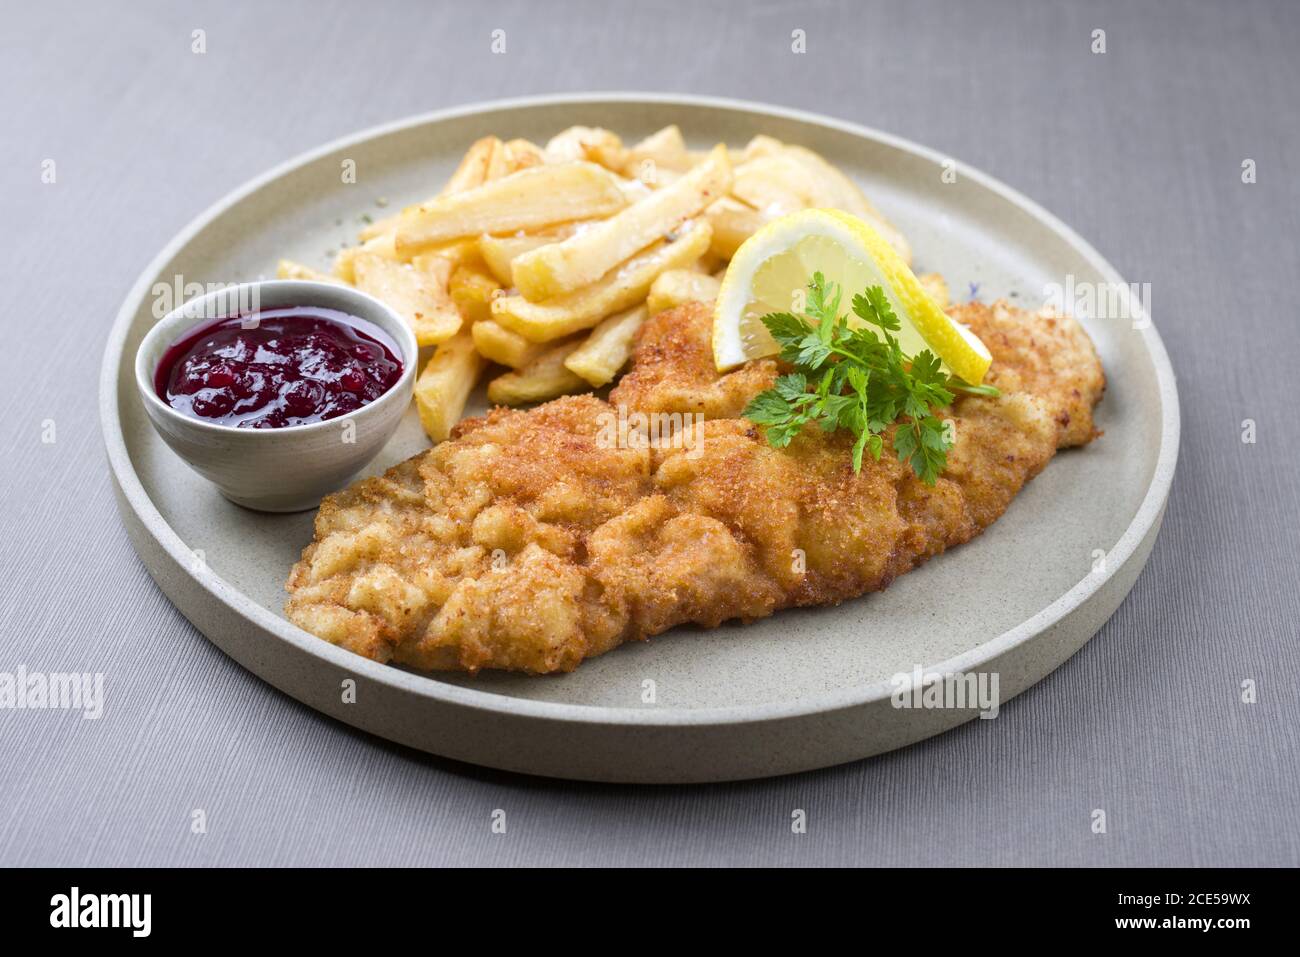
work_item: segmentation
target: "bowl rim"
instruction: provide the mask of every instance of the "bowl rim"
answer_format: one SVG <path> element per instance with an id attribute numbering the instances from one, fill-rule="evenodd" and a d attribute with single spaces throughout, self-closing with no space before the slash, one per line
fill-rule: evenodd
<path id="1" fill-rule="evenodd" d="M 187 546 L 158 510 L 136 473 L 117 409 L 117 369 L 136 311 L 146 289 L 160 270 L 214 218 L 275 180 L 307 164 L 371 139 L 430 124 L 484 113 L 541 107 L 629 104 L 719 109 L 750 114 L 758 121 L 776 117 L 814 125 L 866 139 L 929 159 L 939 167 L 950 159 L 946 153 L 877 128 L 812 111 L 727 97 L 631 90 L 558 93 L 480 101 L 407 116 L 351 132 L 289 158 L 232 189 L 193 218 L 152 258 L 124 299 L 107 341 L 100 381 L 100 411 L 109 463 L 125 503 L 171 561 L 185 567 Z M 393 690 L 488 713 L 583 725 L 703 727 L 757 723 L 852 709 L 889 697 L 893 690 L 887 679 L 790 701 L 666 710 L 532 700 L 453 684 L 368 659 L 316 637 L 255 602 L 209 569 L 191 577 L 210 598 L 237 616 L 304 653 Z M 1126 565 L 1160 522 L 1173 481 L 1180 445 L 1180 409 L 1175 374 L 1154 321 L 1136 330 L 1149 353 L 1159 394 L 1159 449 L 1147 491 L 1127 528 L 1109 551 L 1106 573 L 1089 575 L 1031 617 L 967 651 L 928 665 L 935 671 L 964 671 L 996 658 L 1055 625 L 1094 596 Z M 1066 239 L 1106 280 L 1122 284 L 1121 273 L 1076 231 L 1032 199 L 975 166 L 961 162 L 962 176 L 1029 214 Z"/>
<path id="2" fill-rule="evenodd" d="M 411 328 L 394 309 L 376 297 L 351 286 L 305 279 L 265 279 L 231 284 L 188 299 L 160 318 L 145 334 L 136 350 L 134 369 L 137 389 L 147 410 L 185 428 L 217 435 L 239 435 L 249 442 L 269 441 L 276 436 L 313 434 L 365 416 L 374 416 L 401 394 L 409 392 L 407 387 L 418 368 L 419 346 Z M 377 398 L 347 413 L 325 420 L 270 429 L 245 429 L 184 414 L 163 401 L 154 388 L 155 368 L 150 368 L 145 356 L 161 337 L 172 335 L 172 327 L 181 325 L 180 320 L 187 317 L 193 324 L 177 335 L 177 341 L 206 322 L 215 322 L 230 316 L 198 317 L 185 315 L 208 301 L 231 296 L 236 302 L 243 301 L 240 292 L 252 288 L 297 289 L 307 294 L 297 305 L 335 308 L 338 303 L 328 304 L 312 297 L 340 297 L 353 300 L 364 308 L 356 310 L 356 317 L 374 323 L 394 339 L 402 353 L 403 368 L 398 380 Z M 383 316 L 384 322 L 378 321 L 371 316 Z"/>

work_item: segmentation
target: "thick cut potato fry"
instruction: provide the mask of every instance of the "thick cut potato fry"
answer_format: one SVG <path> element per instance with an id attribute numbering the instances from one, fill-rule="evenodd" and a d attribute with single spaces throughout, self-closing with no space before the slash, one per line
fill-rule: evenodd
<path id="1" fill-rule="evenodd" d="M 403 262 L 397 256 L 393 243 L 393 235 L 389 233 L 378 236 L 363 243 L 359 246 L 348 247 L 339 251 L 334 260 L 332 268 L 334 275 L 345 282 L 352 284 L 356 284 L 354 265 L 355 256 L 363 253 L 376 255 L 397 262 Z"/>
<path id="2" fill-rule="evenodd" d="M 635 181 L 643 184 L 649 189 L 660 189 L 676 182 L 686 174 L 655 164 L 649 160 L 644 160 L 636 170 Z"/>
<path id="3" fill-rule="evenodd" d="M 618 264 L 673 230 L 725 193 L 731 183 L 731 172 L 725 145 L 718 145 L 706 160 L 677 181 L 571 238 L 527 252 L 513 261 L 512 273 L 515 286 L 525 298 L 537 302 L 570 292 L 595 281 Z"/>
<path id="4" fill-rule="evenodd" d="M 394 233 L 401 214 L 399 210 L 399 212 L 383 217 L 368 224 L 359 232 L 358 239 L 364 242 L 386 235 Z"/>
<path id="5" fill-rule="evenodd" d="M 630 358 L 636 333 L 648 316 L 647 307 L 643 305 L 606 318 L 593 330 L 589 337 L 567 356 L 564 363 L 567 368 L 581 377 L 592 386 L 599 387 L 611 381 Z"/>
<path id="6" fill-rule="evenodd" d="M 786 144 L 776 138 L 763 134 L 758 134 L 751 139 L 742 150 L 740 156 L 740 161 L 745 162 L 759 157 L 776 155 L 785 149 Z"/>
<path id="7" fill-rule="evenodd" d="M 655 278 L 667 269 L 685 268 L 702 256 L 709 247 L 712 231 L 707 222 L 699 221 L 694 223 L 674 241 L 658 243 L 613 269 L 592 285 L 540 303 L 533 303 L 518 295 L 498 297 L 492 304 L 493 318 L 502 325 L 534 341 L 549 341 L 596 325 L 607 316 L 632 306 L 643 300 Z"/>
<path id="8" fill-rule="evenodd" d="M 509 172 L 514 172 L 527 168 L 544 164 L 546 160 L 543 150 L 535 144 L 528 140 L 520 138 L 509 141 L 505 144 L 505 153 Z"/>
<path id="9" fill-rule="evenodd" d="M 791 213 L 814 205 L 807 177 L 796 160 L 783 154 L 756 157 L 735 168 L 735 176 L 731 192 L 737 198 L 771 218 Z"/>
<path id="10" fill-rule="evenodd" d="M 663 128 L 637 143 L 628 151 L 624 173 L 655 185 L 642 174 L 648 172 L 653 173 L 665 170 L 681 173 L 688 171 L 695 163 L 688 151 L 679 128 L 675 124 Z M 645 167 L 646 163 L 652 164 L 650 171 Z"/>
<path id="11" fill-rule="evenodd" d="M 504 287 L 513 286 L 512 262 L 515 258 L 529 251 L 556 241 L 543 234 L 535 233 L 504 237 L 481 236 L 479 243 L 480 251 L 490 272 Z"/>
<path id="12" fill-rule="evenodd" d="M 804 184 L 810 204 L 820 207 L 838 208 L 862 217 L 883 218 L 853 181 L 815 152 L 799 146 L 785 145 L 780 152 L 766 158 L 784 163 L 792 161 L 805 175 Z"/>
<path id="13" fill-rule="evenodd" d="M 688 302 L 708 302 L 716 299 L 721 283 L 712 276 L 687 269 L 666 271 L 656 278 L 649 291 L 647 299 L 648 314 L 653 315 Z"/>
<path id="14" fill-rule="evenodd" d="M 577 160 L 586 160 L 594 162 L 614 171 L 623 169 L 626 153 L 620 137 L 606 129 L 581 126 L 573 126 L 554 136 L 547 144 L 544 154 L 547 161 L 553 163 L 571 162 Z"/>
<path id="15" fill-rule="evenodd" d="M 733 168 L 743 162 L 743 156 L 741 151 L 728 148 L 728 156 Z M 689 153 L 691 159 L 692 165 L 700 163 L 707 159 L 708 155 L 708 151 L 692 150 Z"/>
<path id="16" fill-rule="evenodd" d="M 564 366 L 565 360 L 582 343 L 575 341 L 560 344 L 551 348 L 524 368 L 504 374 L 490 382 L 488 388 L 488 398 L 493 404 L 516 405 L 545 401 L 562 395 L 589 390 L 588 382 Z"/>
<path id="17" fill-rule="evenodd" d="M 435 202 L 438 197 L 454 194 L 481 185 L 491 179 L 541 162 L 540 151 L 526 140 L 516 140 L 504 145 L 495 135 L 477 140 L 466 153 L 456 171 L 436 196 L 425 201 L 425 205 Z M 395 234 L 404 210 L 367 225 L 358 236 L 363 242 L 388 234 Z M 531 161 L 523 155 L 524 147 L 516 144 L 523 144 L 537 151 L 538 160 Z"/>
<path id="18" fill-rule="evenodd" d="M 282 258 L 277 265 L 277 278 L 282 279 L 306 280 L 341 284 L 346 284 L 342 279 L 319 271 L 300 263 Z"/>
<path id="19" fill-rule="evenodd" d="M 782 145 L 776 150 L 772 142 L 765 142 L 753 157 L 735 168 L 732 195 L 769 216 L 782 215 L 805 208 L 835 208 L 851 213 L 869 224 L 898 251 L 906 263 L 911 261 L 910 246 L 902 235 L 874 206 L 850 179 L 816 153 L 801 147 Z M 746 151 L 759 145 L 757 137 Z"/>
<path id="20" fill-rule="evenodd" d="M 468 149 L 457 168 L 442 189 L 440 196 L 445 196 L 460 193 L 480 186 L 487 181 L 487 174 L 494 156 L 503 145 L 497 136 L 487 136 L 475 141 Z"/>
<path id="21" fill-rule="evenodd" d="M 942 309 L 946 310 L 951 305 L 949 290 L 945 280 L 941 274 L 935 273 L 928 273 L 917 276 L 918 281 L 926 292 L 936 303 Z"/>
<path id="22" fill-rule="evenodd" d="M 533 342 L 490 319 L 474 323 L 471 332 L 474 343 L 481 354 L 492 361 L 515 369 L 522 368 L 550 349 L 553 344 Z"/>
<path id="23" fill-rule="evenodd" d="M 911 263 L 911 249 L 907 240 L 897 228 L 885 218 L 851 179 L 819 154 L 802 146 L 785 145 L 783 154 L 792 158 L 807 172 L 810 189 L 810 204 L 819 207 L 838 208 L 855 215 L 872 225 L 899 253 L 906 263 Z"/>
<path id="24" fill-rule="evenodd" d="M 413 265 L 396 262 L 377 254 L 362 251 L 351 258 L 357 288 L 374 295 L 403 316 L 410 325 L 420 346 L 442 343 L 455 335 L 461 326 L 462 318 L 446 289 L 447 274 L 417 269 Z"/>
<path id="25" fill-rule="evenodd" d="M 463 264 L 456 267 L 451 274 L 448 285 L 449 294 L 466 321 L 473 323 L 490 319 L 491 313 L 490 307 L 492 300 L 502 292 L 502 287 L 484 268 L 470 264 Z"/>
<path id="26" fill-rule="evenodd" d="M 501 178 L 511 172 L 505 143 L 498 140 L 493 145 L 493 149 L 489 156 L 487 167 L 482 182 L 486 182 Z"/>
<path id="27" fill-rule="evenodd" d="M 710 253 L 724 259 L 730 259 L 742 243 L 767 222 L 768 217 L 749 206 L 730 197 L 724 197 L 712 204 L 705 212 L 704 219 L 710 223 L 713 233 Z"/>
<path id="28" fill-rule="evenodd" d="M 621 177 L 615 174 L 619 186 L 623 193 L 625 199 L 629 205 L 638 203 L 651 195 L 653 191 L 651 187 L 638 179 Z"/>
<path id="29" fill-rule="evenodd" d="M 505 287 L 513 287 L 512 264 L 515 258 L 538 247 L 564 240 L 590 225 L 590 220 L 558 225 L 544 230 L 507 236 L 482 235 L 478 240 L 480 254 L 495 278 Z"/>
<path id="30" fill-rule="evenodd" d="M 333 275 L 341 281 L 350 284 L 355 284 L 355 272 L 353 266 L 354 257 L 362 251 L 362 247 L 348 247 L 340 251 L 334 258 L 331 269 Z"/>
<path id="31" fill-rule="evenodd" d="M 615 175 L 592 163 L 572 163 L 528 168 L 463 192 L 441 197 L 433 202 L 403 211 L 395 236 L 395 248 L 399 255 L 422 251 L 432 245 L 482 233 L 509 233 L 576 219 L 602 217 L 619 211 L 628 203 Z"/>
<path id="32" fill-rule="evenodd" d="M 469 395 L 487 363 L 475 348 L 469 332 L 463 331 L 439 345 L 417 379 L 414 392 L 422 425 L 429 438 L 436 443 L 447 440 L 453 427 L 460 419 Z"/>
<path id="33" fill-rule="evenodd" d="M 542 234 L 534 233 L 503 237 L 482 236 L 479 241 L 480 252 L 489 270 L 497 281 L 505 287 L 513 286 L 512 265 L 513 260 L 524 253 L 556 241 Z"/>
<path id="34" fill-rule="evenodd" d="M 414 256 L 411 261 L 416 268 L 426 271 L 441 272 L 445 270 L 448 275 L 454 270 L 462 266 L 482 266 L 482 260 L 476 239 L 462 239 L 435 247 Z M 443 266 L 439 261 L 448 264 Z"/>

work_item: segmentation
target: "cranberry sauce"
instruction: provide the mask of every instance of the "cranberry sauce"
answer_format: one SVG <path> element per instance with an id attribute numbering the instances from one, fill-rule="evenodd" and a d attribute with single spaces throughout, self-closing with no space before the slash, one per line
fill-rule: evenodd
<path id="1" fill-rule="evenodd" d="M 202 420 L 242 428 L 280 428 L 328 420 L 358 409 L 378 398 L 398 381 L 403 370 L 396 346 L 379 327 L 339 311 L 313 307 L 284 307 L 218 320 L 195 329 L 167 350 L 157 369 L 154 382 L 157 394 L 175 410 Z"/>

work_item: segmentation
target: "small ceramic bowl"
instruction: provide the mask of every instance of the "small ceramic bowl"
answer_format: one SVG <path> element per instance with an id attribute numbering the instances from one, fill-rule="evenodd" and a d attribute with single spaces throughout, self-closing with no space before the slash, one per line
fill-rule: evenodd
<path id="1" fill-rule="evenodd" d="M 135 367 L 137 386 L 149 418 L 167 445 L 198 473 L 213 483 L 227 499 L 247 508 L 271 512 L 295 512 L 316 507 L 324 495 L 345 485 L 388 442 L 410 404 L 417 367 L 418 345 L 406 321 L 382 302 L 348 286 L 299 280 L 271 280 L 228 287 L 191 300 L 166 315 L 146 334 L 137 353 Z M 241 429 L 192 417 L 172 408 L 155 392 L 154 375 L 169 348 L 202 323 L 257 310 L 290 306 L 332 308 L 375 324 L 398 345 L 403 368 L 399 380 L 375 401 L 330 420 L 276 429 Z"/>

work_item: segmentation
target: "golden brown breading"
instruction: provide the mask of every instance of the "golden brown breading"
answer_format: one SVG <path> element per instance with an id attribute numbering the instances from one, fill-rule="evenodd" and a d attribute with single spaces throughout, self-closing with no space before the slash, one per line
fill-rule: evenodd
<path id="1" fill-rule="evenodd" d="M 632 367 L 610 394 L 610 403 L 645 412 L 701 414 L 708 418 L 737 418 L 754 395 L 771 387 L 778 374 L 777 362 L 772 359 L 755 360 L 728 374 L 721 375 L 716 371 L 711 344 L 712 304 L 694 303 L 651 316 L 639 331 Z"/>
<path id="2" fill-rule="evenodd" d="M 572 670 L 585 658 L 688 622 L 712 627 L 728 619 L 756 620 L 784 607 L 835 603 L 878 589 L 935 554 L 972 538 L 995 519 L 1059 448 L 1093 439 L 1092 409 L 1104 389 L 1104 376 L 1090 341 L 1074 320 L 1020 311 L 1000 303 L 951 309 L 983 339 L 995 358 L 988 379 L 1004 391 L 1000 399 L 960 397 L 950 411 L 958 440 L 935 487 L 925 486 L 887 450 L 855 475 L 848 456 L 853 437 L 809 427 L 785 451 L 770 448 L 757 425 L 737 417 L 750 397 L 770 385 L 778 366 L 768 359 L 721 376 L 714 370 L 709 345 L 710 309 L 697 303 L 656 315 L 641 330 L 633 368 L 605 402 L 591 396 L 564 397 L 529 411 L 499 409 L 458 426 L 454 439 L 323 501 L 315 538 L 290 576 L 287 615 L 303 628 L 359 654 L 429 670 L 511 669 L 537 673 Z M 700 413 L 709 419 L 671 442 L 622 441 L 613 427 L 621 414 Z"/>

